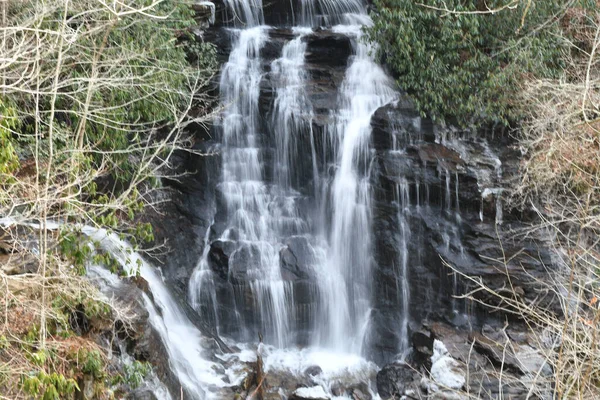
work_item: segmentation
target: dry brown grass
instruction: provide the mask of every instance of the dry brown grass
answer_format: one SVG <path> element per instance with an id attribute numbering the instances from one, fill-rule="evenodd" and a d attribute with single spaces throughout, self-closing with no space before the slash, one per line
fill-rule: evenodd
<path id="1" fill-rule="evenodd" d="M 570 38 L 570 51 L 565 55 L 566 71 L 561 80 L 529 80 L 522 89 L 521 108 L 528 111 L 528 118 L 518 133 L 519 144 L 524 155 L 521 167 L 520 181 L 515 184 L 511 206 L 536 210 L 540 223 L 533 228 L 552 238 L 558 269 L 542 280 L 532 277 L 535 286 L 542 292 L 550 293 L 557 299 L 559 311 L 551 311 L 535 300 L 527 301 L 513 291 L 509 294 L 496 292 L 474 278 L 468 277 L 479 291 L 483 291 L 495 298 L 505 312 L 515 314 L 527 323 L 554 373 L 553 386 L 555 399 L 600 399 L 600 96 L 600 10 L 571 9 L 563 24 L 566 38 Z M 478 302 L 482 297 L 473 292 L 467 296 Z M 507 271 L 507 280 L 510 285 L 510 277 Z M 499 265 L 506 261 L 498 260 Z"/>
<path id="2" fill-rule="evenodd" d="M 14 226 L 3 229 L 2 248 L 3 253 L 0 258 L 0 399 L 28 399 L 32 397 L 23 391 L 23 379 L 43 370 L 46 374 L 57 373 L 77 381 L 82 378 L 81 358 L 92 351 L 104 358 L 108 350 L 101 347 L 98 340 L 100 335 L 115 331 L 115 320 L 129 328 L 132 315 L 127 309 L 101 294 L 87 277 L 78 275 L 76 270 L 58 253 L 54 242 L 56 234 L 51 235 L 50 247 L 53 251 L 45 276 L 39 270 L 39 256 L 35 250 L 36 235 L 26 235 L 22 232 L 36 232 L 32 229 Z M 84 309 L 90 327 L 77 335 L 74 331 L 78 329 L 71 317 Z M 42 344 L 39 333 L 41 320 L 46 323 L 46 335 Z M 45 308 L 41 302 L 44 295 L 47 303 Z M 41 362 L 38 357 L 42 352 L 45 357 Z M 23 243 L 24 238 L 29 238 L 28 244 Z"/>

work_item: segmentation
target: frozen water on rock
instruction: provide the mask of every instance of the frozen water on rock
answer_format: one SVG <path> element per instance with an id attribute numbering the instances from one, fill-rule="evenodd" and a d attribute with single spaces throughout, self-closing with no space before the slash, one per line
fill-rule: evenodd
<path id="1" fill-rule="evenodd" d="M 431 370 L 431 376 L 434 382 L 443 388 L 452 389 L 461 389 L 465 383 L 465 372 L 460 362 L 450 356 L 446 346 L 439 340 L 435 339 L 433 349 L 434 353 L 431 358 L 432 365 Z"/>
<path id="2" fill-rule="evenodd" d="M 315 399 L 320 400 L 325 399 L 329 399 L 330 397 L 324 390 L 321 386 L 316 386 L 312 387 L 305 387 L 297 389 L 294 393 L 304 399 Z"/>

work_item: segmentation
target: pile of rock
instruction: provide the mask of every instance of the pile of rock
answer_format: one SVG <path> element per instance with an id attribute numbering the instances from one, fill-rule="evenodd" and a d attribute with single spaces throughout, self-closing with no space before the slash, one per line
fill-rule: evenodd
<path id="1" fill-rule="evenodd" d="M 552 369 L 543 355 L 542 350 L 535 347 L 533 338 L 523 330 L 505 327 L 497 328 L 486 325 L 480 330 L 475 332 L 456 329 L 443 323 L 435 323 L 413 333 L 413 351 L 407 362 L 395 362 L 387 365 L 377 374 L 377 389 L 382 399 L 416 399 L 423 398 L 453 400 L 461 400 L 475 397 L 481 399 L 541 399 L 551 394 L 551 381 Z"/>

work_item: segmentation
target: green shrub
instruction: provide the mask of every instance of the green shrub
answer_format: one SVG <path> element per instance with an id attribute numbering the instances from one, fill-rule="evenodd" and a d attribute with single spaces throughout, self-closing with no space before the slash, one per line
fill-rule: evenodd
<path id="1" fill-rule="evenodd" d="M 379 43 L 379 54 L 396 74 L 399 85 L 414 98 L 420 111 L 438 120 L 452 120 L 462 125 L 486 122 L 506 124 L 521 117 L 521 112 L 515 103 L 514 98 L 523 79 L 533 74 L 539 77 L 558 77 L 564 66 L 561 54 L 565 48 L 558 22 L 567 9 L 563 1 L 497 0 L 429 0 L 421 2 L 410 0 L 375 0 L 374 25 L 367 30 L 369 40 Z M 439 11 L 445 8 L 454 12 Z M 486 12 L 488 8 L 497 12 Z"/>

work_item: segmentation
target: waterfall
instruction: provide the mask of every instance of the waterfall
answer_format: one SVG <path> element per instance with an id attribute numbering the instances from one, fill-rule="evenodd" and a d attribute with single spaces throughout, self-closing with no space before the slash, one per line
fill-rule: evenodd
<path id="1" fill-rule="evenodd" d="M 274 102 L 272 123 L 275 131 L 276 151 L 276 159 L 274 165 L 274 175 L 282 188 L 290 188 L 293 170 L 297 166 L 299 150 L 298 136 L 308 133 L 312 136 L 312 128 L 313 110 L 305 90 L 305 86 L 308 79 L 305 67 L 306 42 L 302 39 L 313 30 L 309 28 L 294 28 L 293 32 L 298 35 L 283 46 L 281 57 L 272 62 L 271 69 L 276 85 L 276 97 Z M 312 153 L 313 165 L 313 170 L 317 169 L 315 155 Z"/>
<path id="2" fill-rule="evenodd" d="M 397 271 L 398 289 L 400 296 L 401 313 L 400 318 L 400 344 L 399 349 L 401 353 L 409 349 L 408 331 L 410 294 L 409 279 L 408 274 L 409 252 L 408 246 L 410 239 L 410 229 L 408 225 L 406 214 L 410 212 L 410 188 L 408 182 L 404 181 L 396 186 L 396 195 L 398 206 L 398 219 L 400 227 L 399 250 L 399 271 Z"/>
<path id="3" fill-rule="evenodd" d="M 219 189 L 225 201 L 228 215 L 228 228 L 220 239 L 237 241 L 238 247 L 233 256 L 244 260 L 251 288 L 259 313 L 256 319 L 260 325 L 260 330 L 269 342 L 282 346 L 289 344 L 290 334 L 293 330 L 293 293 L 290 284 L 282 280 L 279 255 L 280 247 L 279 239 L 282 231 L 300 229 L 304 223 L 296 215 L 293 203 L 294 199 L 267 184 L 263 175 L 265 167 L 263 163 L 261 151 L 258 101 L 262 76 L 260 50 L 267 38 L 267 28 L 259 26 L 235 32 L 239 35 L 235 42 L 229 60 L 222 70 L 220 87 L 225 109 L 222 124 L 223 152 L 223 177 Z M 290 153 L 287 143 L 281 146 L 287 158 Z M 238 293 L 238 303 L 245 302 Z M 282 180 L 288 176 L 284 171 Z"/>
<path id="4" fill-rule="evenodd" d="M 230 13 L 246 24 L 235 23 L 226 31 L 232 36 L 232 46 L 228 61 L 222 67 L 219 86 L 223 110 L 215 131 L 221 142 L 222 175 L 217 190 L 215 221 L 205 240 L 203 253 L 190 279 L 188 297 L 193 308 L 221 334 L 242 342 L 255 342 L 260 334 L 266 343 L 284 350 L 297 345 L 341 353 L 360 355 L 371 331 L 373 288 L 372 187 L 373 151 L 371 147 L 371 119 L 377 110 L 399 98 L 394 82 L 374 60 L 372 48 L 362 37 L 363 27 L 372 23 L 362 0 L 300 0 L 293 16 L 299 25 L 287 31 L 278 55 L 268 63 L 264 57 L 273 51 L 274 38 L 282 33 L 275 28 L 262 25 L 264 18 L 256 9 L 259 1 L 229 0 L 225 3 Z M 315 129 L 315 111 L 311 102 L 315 94 L 310 92 L 311 66 L 307 63 L 308 43 L 324 31 L 336 37 L 348 37 L 352 50 L 326 124 Z M 398 300 L 402 305 L 400 331 L 402 349 L 408 348 L 409 293 L 408 286 L 408 245 L 411 235 L 404 209 L 410 207 L 407 184 L 397 199 L 401 254 L 397 264 Z M 225 252 L 217 265 L 210 255 L 214 245 Z"/>
<path id="5" fill-rule="evenodd" d="M 252 27 L 264 24 L 263 7 L 262 0 L 225 0 L 226 8 L 230 13 L 228 22 L 229 22 L 235 26 L 248 26 Z"/>
<path id="6" fill-rule="evenodd" d="M 300 0 L 300 10 L 299 14 L 300 18 L 299 22 L 301 26 L 331 26 L 343 22 L 347 14 L 366 14 L 366 9 L 362 0 Z"/>
<path id="7" fill-rule="evenodd" d="M 253 12 L 258 2 L 227 1 L 230 11 L 243 17 L 247 23 L 247 29 L 229 29 L 234 39 L 230 56 L 221 73 L 220 88 L 223 110 L 219 131 L 222 139 L 222 178 L 218 188 L 223 205 L 224 227 L 217 240 L 231 244 L 235 250 L 230 255 L 227 266 L 236 317 L 242 327 L 238 340 L 255 341 L 259 332 L 266 342 L 284 348 L 298 342 L 298 323 L 312 332 L 307 341 L 316 346 L 359 354 L 369 326 L 371 302 L 371 208 L 370 167 L 372 159 L 370 148 L 371 118 L 375 111 L 397 97 L 392 81 L 371 57 L 369 46 L 361 40 L 363 25 L 371 23 L 362 1 L 301 0 L 298 26 L 291 29 L 294 37 L 284 44 L 280 57 L 271 62 L 267 71 L 260 51 L 269 40 L 270 27 L 260 26 L 262 14 Z M 327 129 L 334 169 L 319 165 L 312 123 L 313 110 L 306 88 L 308 73 L 305 61 L 307 35 L 313 34 L 312 25 L 341 23 L 330 30 L 350 37 L 354 50 L 338 94 L 337 106 L 332 111 L 332 123 Z M 218 302 L 208 255 L 211 244 L 207 240 L 203 254 L 190 280 L 190 299 L 193 307 L 224 334 L 228 333 L 219 317 L 219 310 L 209 305 Z M 295 284 L 282 271 L 283 265 L 296 259 L 299 243 L 301 248 L 304 273 L 316 288 L 317 310 L 299 310 L 295 300 Z M 262 86 L 268 77 L 274 94 L 269 114 L 264 115 L 259 104 Z M 302 184 L 304 170 L 312 170 L 312 192 L 307 194 Z M 302 208 L 311 194 L 315 209 L 308 213 Z M 245 282 L 239 282 L 235 277 L 243 271 Z M 320 202 L 318 195 L 327 197 L 327 201 Z"/>
<path id="8" fill-rule="evenodd" d="M 210 231 L 210 227 L 206 232 L 203 242 L 204 248 L 201 257 L 190 278 L 189 286 L 195 290 L 189 290 L 189 303 L 194 309 L 199 310 L 201 315 L 206 323 L 210 326 L 214 326 L 219 335 L 219 324 L 218 302 L 215 289 L 214 274 L 209 265 L 208 260 Z"/>
<path id="9" fill-rule="evenodd" d="M 330 138 L 334 143 L 337 166 L 331 189 L 332 220 L 329 240 L 330 250 L 328 257 L 326 278 L 321 281 L 322 291 L 325 295 L 325 312 L 322 318 L 327 328 L 326 336 L 327 344 L 341 350 L 359 350 L 364 338 L 349 333 L 357 333 L 368 320 L 371 297 L 371 223 L 369 173 L 371 162 L 370 148 L 371 118 L 377 109 L 393 100 L 397 95 L 389 78 L 371 58 L 368 46 L 361 41 L 361 25 L 344 25 L 333 28 L 337 31 L 352 35 L 355 51 L 349 66 L 339 94 L 339 104 Z"/>

